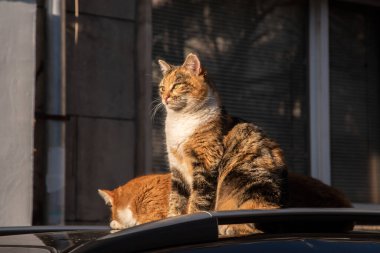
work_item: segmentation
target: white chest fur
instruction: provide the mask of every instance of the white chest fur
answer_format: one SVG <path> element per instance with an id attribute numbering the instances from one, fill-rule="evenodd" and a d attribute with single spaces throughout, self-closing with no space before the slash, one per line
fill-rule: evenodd
<path id="1" fill-rule="evenodd" d="M 195 113 L 190 114 L 172 111 L 168 111 L 167 113 L 165 125 L 166 141 L 168 152 L 171 148 L 180 151 L 181 149 L 181 145 L 187 141 L 199 128 L 218 117 L 220 112 L 219 108 L 215 106 L 215 107 L 204 109 L 206 110 L 200 110 Z"/>
<path id="2" fill-rule="evenodd" d="M 184 112 L 179 110 L 179 112 L 171 110 L 167 108 L 167 113 L 165 125 L 166 141 L 168 152 L 170 149 L 174 149 L 180 151 L 181 146 L 190 136 L 194 134 L 197 129 L 208 122 L 214 119 L 220 114 L 220 109 L 217 101 L 216 95 L 209 88 L 207 99 L 197 107 L 199 104 L 198 100 L 192 101 L 190 98 L 188 103 L 190 108 L 197 108 L 197 110 L 188 109 Z M 191 107 L 191 104 L 196 104 L 196 106 Z M 192 110 L 192 112 L 188 111 Z"/>
<path id="3" fill-rule="evenodd" d="M 182 144 L 190 137 L 203 122 L 204 120 L 194 115 L 181 115 L 180 113 L 172 112 L 167 115 L 165 127 L 166 137 L 166 142 L 168 149 L 179 149 Z"/>
<path id="4" fill-rule="evenodd" d="M 205 120 L 199 117 L 195 117 L 195 115 L 187 116 L 178 113 L 172 112 L 167 115 L 165 127 L 166 137 L 166 141 L 168 153 L 169 163 L 171 168 L 175 167 L 176 169 L 180 171 L 184 178 L 188 183 L 190 185 L 192 185 L 192 176 L 190 168 L 186 167 L 188 166 L 183 159 L 178 159 L 179 157 L 183 157 L 183 145 L 188 139 L 200 126 Z M 175 151 L 176 153 L 176 157 L 170 152 Z"/>
<path id="5" fill-rule="evenodd" d="M 178 159 L 178 157 L 183 157 L 183 146 L 192 135 L 203 125 L 215 119 L 219 114 L 219 109 L 216 107 L 212 108 L 207 108 L 207 110 L 198 111 L 197 113 L 187 114 L 180 113 L 173 111 L 168 111 L 165 124 L 166 140 L 169 162 L 171 168 L 175 167 L 175 168 L 181 172 L 187 182 L 191 185 L 192 183 L 192 178 L 191 169 L 186 166 L 190 166 L 182 159 Z M 175 151 L 176 153 L 176 157 L 170 152 Z"/>

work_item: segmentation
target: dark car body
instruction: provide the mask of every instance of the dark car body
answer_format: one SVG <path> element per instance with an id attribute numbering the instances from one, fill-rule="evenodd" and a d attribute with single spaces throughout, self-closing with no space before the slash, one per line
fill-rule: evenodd
<path id="1" fill-rule="evenodd" d="M 33 227 L 9 227 L 0 229 L 0 252 L 30 252 L 34 253 L 43 252 L 69 252 L 73 249 L 78 247 L 81 245 L 95 240 L 110 233 L 109 227 L 93 226 L 35 226 Z"/>
<path id="2" fill-rule="evenodd" d="M 106 227 L 30 227 L 4 228 L 0 229 L 0 252 L 93 252 L 269 252 L 296 252 L 338 252 L 358 252 L 363 253 L 380 252 L 380 232 L 375 225 L 380 224 L 380 211 L 375 211 L 351 209 L 281 209 L 269 211 L 252 210 L 221 212 L 205 212 L 166 219 L 134 227 L 113 233 Z M 239 223 L 261 223 L 276 224 L 278 229 L 271 232 L 254 234 L 240 237 L 224 237 L 218 235 L 218 225 L 233 224 Z M 361 227 L 357 225 L 353 231 L 336 231 L 333 224 L 351 223 L 366 224 Z M 313 232 L 313 228 L 319 230 Z"/>

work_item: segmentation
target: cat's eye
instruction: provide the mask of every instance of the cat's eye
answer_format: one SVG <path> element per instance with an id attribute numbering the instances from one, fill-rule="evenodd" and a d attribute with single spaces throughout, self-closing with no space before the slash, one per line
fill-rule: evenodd
<path id="1" fill-rule="evenodd" d="M 173 89 L 177 89 L 182 87 L 185 85 L 182 83 L 176 83 L 175 85 L 174 83 Z"/>
<path id="2" fill-rule="evenodd" d="M 162 93 L 165 91 L 165 87 L 163 86 L 159 86 L 159 90 L 161 94 Z"/>

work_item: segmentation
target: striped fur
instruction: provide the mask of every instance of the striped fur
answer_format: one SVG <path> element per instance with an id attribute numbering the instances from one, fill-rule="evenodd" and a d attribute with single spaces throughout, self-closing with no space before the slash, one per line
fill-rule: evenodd
<path id="1" fill-rule="evenodd" d="M 160 95 L 167 112 L 165 125 L 166 141 L 170 168 L 173 174 L 172 187 L 169 204 L 169 217 L 185 213 L 193 213 L 199 211 L 235 209 L 270 208 L 278 208 L 284 205 L 284 201 L 286 181 L 286 170 L 282 152 L 277 144 L 265 136 L 259 128 L 252 124 L 240 122 L 225 114 L 222 108 L 218 94 L 201 65 L 197 55 L 189 54 L 182 66 L 176 67 L 163 61 L 159 61 L 163 74 L 163 78 L 159 85 Z M 225 199 L 226 193 L 234 192 L 234 201 L 223 201 L 228 204 L 215 206 L 216 199 Z"/>
<path id="2" fill-rule="evenodd" d="M 279 208 L 285 204 L 285 194 L 287 174 L 282 152 L 277 143 L 267 138 L 263 132 L 256 125 L 249 123 L 238 123 L 228 133 L 224 139 L 225 152 L 219 167 L 219 180 L 217 196 L 223 204 L 216 207 L 217 210 L 245 209 L 258 209 Z M 232 193 L 237 197 L 230 198 Z M 231 201 L 226 201 L 226 196 Z M 225 205 L 229 202 L 229 206 Z"/>

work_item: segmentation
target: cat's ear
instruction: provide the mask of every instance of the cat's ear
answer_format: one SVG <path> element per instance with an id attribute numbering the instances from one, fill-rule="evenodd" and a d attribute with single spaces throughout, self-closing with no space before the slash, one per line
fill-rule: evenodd
<path id="1" fill-rule="evenodd" d="M 172 66 L 163 60 L 158 60 L 158 64 L 159 63 L 162 74 L 164 75 L 169 72 L 172 68 Z"/>
<path id="2" fill-rule="evenodd" d="M 114 200 L 114 196 L 113 192 L 108 190 L 104 190 L 98 189 L 98 192 L 100 196 L 104 199 L 106 205 L 111 206 L 113 205 Z"/>
<path id="3" fill-rule="evenodd" d="M 199 75 L 202 71 L 202 69 L 201 64 L 199 59 L 195 54 L 191 53 L 189 54 L 188 54 L 185 60 L 185 61 L 182 66 L 183 67 L 187 69 L 191 72 L 196 75 Z"/>

